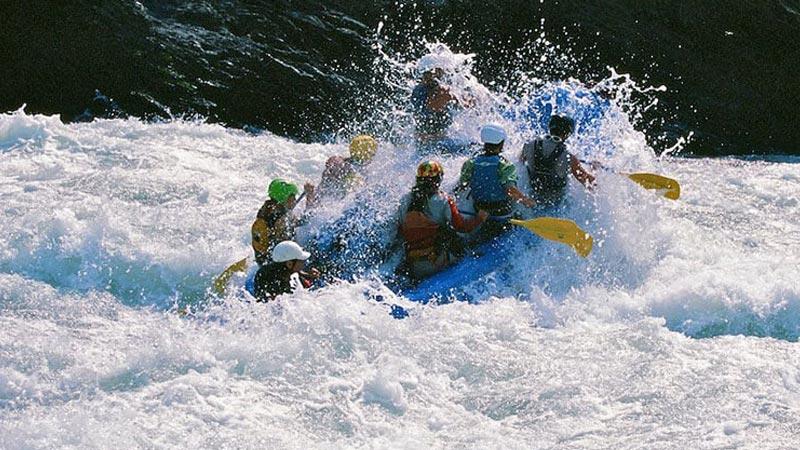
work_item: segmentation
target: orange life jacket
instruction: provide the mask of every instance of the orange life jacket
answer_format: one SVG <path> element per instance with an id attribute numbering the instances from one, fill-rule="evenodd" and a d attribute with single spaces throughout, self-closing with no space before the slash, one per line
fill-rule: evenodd
<path id="1" fill-rule="evenodd" d="M 405 216 L 403 222 L 400 227 L 400 232 L 405 240 L 405 245 L 407 250 L 416 250 L 434 247 L 436 243 L 436 238 L 439 231 L 440 225 L 431 219 L 422 212 L 418 211 L 410 211 Z"/>
<path id="2" fill-rule="evenodd" d="M 407 258 L 413 260 L 427 258 L 432 261 L 436 259 L 441 252 L 448 231 L 467 233 L 472 231 L 483 222 L 477 217 L 467 220 L 461 215 L 453 198 L 439 192 L 439 196 L 447 201 L 452 222 L 451 224 L 440 224 L 421 211 L 408 211 L 403 219 L 399 232 L 404 239 Z M 452 226 L 453 230 L 443 229 L 443 228 Z"/>
<path id="3" fill-rule="evenodd" d="M 409 211 L 405 216 L 400 228 L 400 234 L 404 238 L 406 254 L 407 259 L 412 260 L 428 259 L 432 261 L 437 258 L 437 238 L 439 237 L 440 225 L 423 213 L 419 211 Z"/>

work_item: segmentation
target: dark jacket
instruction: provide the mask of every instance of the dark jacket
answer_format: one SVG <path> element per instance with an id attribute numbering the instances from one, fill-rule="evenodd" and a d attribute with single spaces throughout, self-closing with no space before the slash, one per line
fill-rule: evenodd
<path id="1" fill-rule="evenodd" d="M 257 302 L 267 302 L 272 300 L 277 296 L 293 292 L 293 288 L 291 283 L 291 279 L 293 272 L 288 268 L 284 262 L 273 262 L 261 266 L 255 276 L 254 281 L 254 291 Z M 300 280 L 304 287 L 309 288 L 312 284 L 311 279 L 303 272 L 299 272 L 298 275 Z"/>

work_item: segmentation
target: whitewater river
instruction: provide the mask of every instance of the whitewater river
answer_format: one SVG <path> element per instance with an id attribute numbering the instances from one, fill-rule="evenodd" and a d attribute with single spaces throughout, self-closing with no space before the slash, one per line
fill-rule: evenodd
<path id="1" fill-rule="evenodd" d="M 336 285 L 264 305 L 241 302 L 235 295 L 210 305 L 204 292 L 214 275 L 249 252 L 249 226 L 273 176 L 316 182 L 328 156 L 345 152 L 347 144 L 300 144 L 269 134 L 255 136 L 214 125 L 184 122 L 150 124 L 124 119 L 65 125 L 56 118 L 15 112 L 0 117 L 0 448 L 560 448 L 727 448 L 789 449 L 800 447 L 800 160 L 655 159 L 636 133 L 609 134 L 621 151 L 604 162 L 624 170 L 652 171 L 678 178 L 684 190 L 680 201 L 668 201 L 610 172 L 600 172 L 595 193 L 572 185 L 570 205 L 562 212 L 594 234 L 597 248 L 585 261 L 558 244 L 546 243 L 514 254 L 507 270 L 513 281 L 496 286 L 481 305 L 412 306 L 409 319 L 392 320 L 385 305 L 367 299 L 366 285 L 401 305 L 406 303 L 373 281 Z M 409 148 L 385 144 L 372 173 L 409 188 L 415 158 Z M 461 159 L 448 160 L 446 182 L 453 184 Z M 188 304 L 197 312 L 184 317 L 174 311 Z"/>

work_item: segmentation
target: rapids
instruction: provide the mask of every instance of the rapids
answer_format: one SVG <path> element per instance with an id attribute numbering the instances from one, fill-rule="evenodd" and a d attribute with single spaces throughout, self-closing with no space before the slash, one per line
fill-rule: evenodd
<path id="1" fill-rule="evenodd" d="M 512 256 L 511 283 L 480 283 L 486 294 L 481 304 L 416 305 L 398 298 L 376 279 L 334 285 L 265 305 L 241 302 L 236 295 L 210 302 L 205 293 L 211 279 L 231 262 L 249 254 L 249 225 L 273 176 L 316 182 L 328 156 L 346 152 L 346 142 L 302 144 L 267 133 L 256 135 L 200 122 L 145 123 L 131 118 L 66 125 L 56 118 L 17 111 L 0 115 L 0 389 L 0 448 L 307 448 L 311 447 L 674 448 L 795 448 L 800 430 L 800 286 L 800 158 L 765 160 L 656 158 L 622 112 L 608 116 L 598 130 L 618 150 L 602 162 L 622 171 L 651 171 L 671 176 L 683 183 L 682 199 L 667 201 L 610 172 L 601 172 L 595 193 L 572 184 L 564 214 L 594 233 L 597 247 L 586 261 L 554 243 Z M 410 185 L 408 166 L 416 158 L 408 145 L 387 143 L 380 148 L 372 174 L 391 179 L 395 197 Z M 393 320 L 384 304 L 369 300 L 368 290 L 412 309 L 409 319 Z M 461 159 L 446 160 L 446 184 L 454 182 Z M 188 305 L 194 312 L 182 318 L 174 309 Z"/>

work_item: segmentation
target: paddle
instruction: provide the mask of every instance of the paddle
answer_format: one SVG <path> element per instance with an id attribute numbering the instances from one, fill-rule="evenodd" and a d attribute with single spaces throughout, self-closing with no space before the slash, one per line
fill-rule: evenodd
<path id="1" fill-rule="evenodd" d="M 650 190 L 657 190 L 663 197 L 673 200 L 677 200 L 680 196 L 680 185 L 678 181 L 661 175 L 649 173 L 634 173 L 624 174 L 624 173 L 620 175 L 624 175 L 644 188 Z"/>
<path id="2" fill-rule="evenodd" d="M 212 287 L 212 292 L 220 296 L 224 295 L 228 283 L 233 274 L 239 272 L 243 272 L 247 269 L 248 263 L 248 258 L 246 257 L 238 261 L 228 267 L 219 275 L 214 279 Z"/>
<path id="3" fill-rule="evenodd" d="M 581 257 L 587 257 L 592 250 L 593 242 L 593 237 L 583 230 L 574 222 L 570 220 L 550 217 L 540 217 L 534 219 L 524 220 L 510 219 L 510 223 L 527 229 L 542 238 L 561 243 L 571 246 Z"/>
<path id="4" fill-rule="evenodd" d="M 593 166 L 597 166 L 605 170 L 611 171 L 627 177 L 644 188 L 650 190 L 660 191 L 658 193 L 668 199 L 675 200 L 679 199 L 681 190 L 679 182 L 677 180 L 660 175 L 651 173 L 624 173 L 618 172 L 601 164 L 593 163 L 582 160 L 580 161 L 584 163 Z"/>
<path id="5" fill-rule="evenodd" d="M 234 263 L 228 267 L 219 275 L 214 280 L 212 286 L 212 292 L 220 296 L 224 295 L 228 283 L 233 274 L 239 272 L 243 272 L 247 269 L 248 263 L 248 258 L 246 257 Z M 295 207 L 306 195 L 304 191 L 298 198 L 295 203 Z M 286 214 L 292 211 L 289 209 Z"/>
<path id="6" fill-rule="evenodd" d="M 587 257 L 592 250 L 593 242 L 592 236 L 587 233 L 574 222 L 570 220 L 550 217 L 541 217 L 533 219 L 525 220 L 509 219 L 510 223 L 527 229 L 537 235 L 545 239 L 566 244 L 570 246 L 582 257 Z M 460 210 L 458 211 L 462 214 L 474 216 L 476 213 Z"/>

